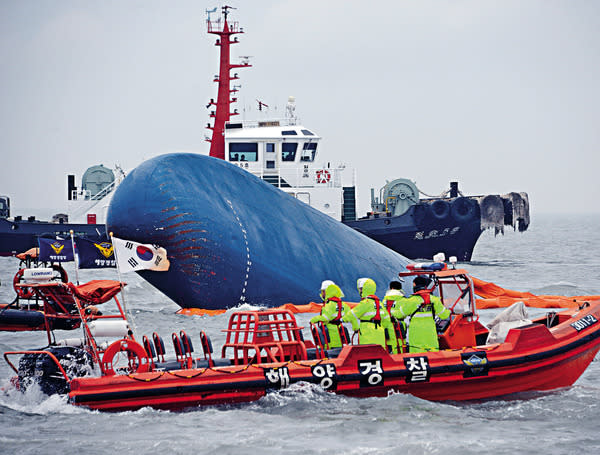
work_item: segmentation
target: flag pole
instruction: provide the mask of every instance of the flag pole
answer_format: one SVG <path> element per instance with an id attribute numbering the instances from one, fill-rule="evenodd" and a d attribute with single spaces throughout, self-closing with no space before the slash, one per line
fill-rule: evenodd
<path id="1" fill-rule="evenodd" d="M 78 251 L 76 251 L 73 233 L 73 230 L 70 230 L 70 234 L 71 238 L 73 253 L 74 254 L 75 268 L 76 280 L 78 286 L 79 284 L 79 278 L 78 274 L 79 264 Z"/>
<path id="2" fill-rule="evenodd" d="M 133 315 L 130 315 L 127 309 L 125 298 L 125 293 L 118 260 L 117 254 L 117 250 L 115 247 L 113 240 L 113 232 L 110 232 L 109 235 L 111 239 L 111 243 L 113 247 L 113 254 L 115 258 L 116 267 L 118 274 L 121 291 L 123 307 L 128 320 L 131 319 L 131 322 L 134 333 L 137 331 L 134 320 Z"/>

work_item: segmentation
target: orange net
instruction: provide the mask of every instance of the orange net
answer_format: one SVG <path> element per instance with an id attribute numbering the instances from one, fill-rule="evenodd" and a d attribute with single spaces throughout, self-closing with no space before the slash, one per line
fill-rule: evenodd
<path id="1" fill-rule="evenodd" d="M 204 316 L 204 315 L 213 316 L 225 313 L 227 311 L 224 309 L 212 310 L 208 309 L 192 308 L 182 308 L 175 313 L 189 316 L 193 315 Z"/>
<path id="2" fill-rule="evenodd" d="M 505 308 L 521 300 L 527 307 L 544 308 L 578 308 L 582 303 L 600 299 L 600 295 L 576 296 L 537 295 L 527 292 L 516 291 L 502 288 L 496 284 L 471 277 L 473 281 L 475 294 L 481 298 L 476 299 L 476 309 Z M 276 308 L 277 309 L 284 309 L 296 314 L 301 313 L 319 313 L 322 307 L 321 303 L 310 302 L 309 304 L 299 305 L 288 303 Z M 194 308 L 185 308 L 177 311 L 177 314 L 191 315 L 207 315 L 212 316 L 224 313 L 227 310 L 210 310 Z M 352 308 L 358 304 L 354 302 L 345 302 Z"/>
<path id="3" fill-rule="evenodd" d="M 291 311 L 293 313 L 318 313 L 321 311 L 322 305 L 314 302 L 310 302 L 309 304 L 301 305 L 297 305 L 290 303 L 284 304 L 276 309 L 283 309 Z"/>
<path id="4" fill-rule="evenodd" d="M 297 305 L 289 303 L 281 306 L 276 309 L 285 309 L 290 311 L 293 313 L 320 313 L 323 304 L 319 303 L 311 302 L 309 304 L 301 305 Z M 354 308 L 358 303 L 350 302 L 343 302 L 348 304 L 350 308 Z"/>
<path id="5" fill-rule="evenodd" d="M 297 305 L 290 303 L 288 303 L 273 309 L 288 310 L 293 313 L 320 313 L 322 306 L 322 304 L 312 302 L 302 305 Z M 177 314 L 190 315 L 194 315 L 205 316 L 203 315 L 213 316 L 225 313 L 228 310 L 222 309 L 213 310 L 196 308 L 182 308 L 176 312 Z M 349 302 L 345 302 L 352 308 L 357 305 L 357 303 Z"/>
<path id="6" fill-rule="evenodd" d="M 482 298 L 476 299 L 476 305 L 478 309 L 500 308 L 504 308 L 509 306 L 516 302 L 521 301 L 528 307 L 543 308 L 577 308 L 583 302 L 600 299 L 600 295 L 580 296 L 535 295 L 528 292 L 521 292 L 502 288 L 493 283 L 471 277 L 473 281 L 475 294 Z"/>

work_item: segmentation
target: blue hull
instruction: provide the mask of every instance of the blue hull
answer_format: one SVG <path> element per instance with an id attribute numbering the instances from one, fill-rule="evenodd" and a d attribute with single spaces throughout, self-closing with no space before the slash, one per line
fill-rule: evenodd
<path id="1" fill-rule="evenodd" d="M 435 216 L 427 204 L 421 204 L 410 207 L 406 213 L 400 216 L 387 216 L 343 222 L 347 225 L 393 250 L 409 258 L 431 260 L 436 253 L 444 252 L 446 257 L 456 256 L 459 261 L 470 261 L 474 247 L 482 233 L 481 222 L 478 205 L 474 204 L 475 210 L 466 216 L 460 217 L 452 214 L 450 210 L 442 216 Z"/>
<path id="2" fill-rule="evenodd" d="M 74 235 L 79 236 L 83 236 L 96 241 L 100 241 L 107 240 L 105 225 L 97 224 L 76 224 L 66 223 L 62 224 L 40 221 L 14 221 L 6 219 L 0 219 L 0 256 L 12 256 L 24 252 L 33 247 L 38 247 L 38 236 L 48 236 L 53 237 L 60 236 L 67 239 L 70 235 L 70 230 L 74 230 Z"/>
<path id="3" fill-rule="evenodd" d="M 409 262 L 405 257 L 312 208 L 226 161 L 195 154 L 169 154 L 146 161 L 129 174 L 116 190 L 107 214 L 107 230 L 118 237 L 144 243 L 154 243 L 166 248 L 171 264 L 169 272 L 144 271 L 139 274 L 183 308 L 224 309 L 247 303 L 276 306 L 286 303 L 302 304 L 317 300 L 321 281 L 329 278 L 340 285 L 349 301 L 359 301 L 355 279 L 365 276 L 373 278 L 381 292 Z"/>

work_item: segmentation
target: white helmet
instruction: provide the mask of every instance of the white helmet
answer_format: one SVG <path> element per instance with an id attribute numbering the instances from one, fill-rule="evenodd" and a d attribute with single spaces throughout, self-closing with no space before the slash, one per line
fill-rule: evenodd
<path id="1" fill-rule="evenodd" d="M 329 285 L 334 284 L 336 284 L 333 281 L 329 280 L 325 280 L 321 283 L 321 287 L 320 290 L 322 291 L 326 290 Z"/>
<path id="2" fill-rule="evenodd" d="M 359 278 L 357 281 L 357 288 L 361 289 L 363 288 L 365 283 L 368 278 Z"/>

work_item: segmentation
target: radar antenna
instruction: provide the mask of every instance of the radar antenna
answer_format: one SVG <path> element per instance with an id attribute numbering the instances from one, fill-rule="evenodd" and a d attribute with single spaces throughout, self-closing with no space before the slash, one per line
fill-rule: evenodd
<path id="1" fill-rule="evenodd" d="M 209 21 L 210 23 L 211 18 L 210 16 L 212 13 L 216 13 L 217 9 L 217 7 L 216 7 L 211 10 L 206 9 L 205 11 L 207 15 L 207 21 Z"/>

